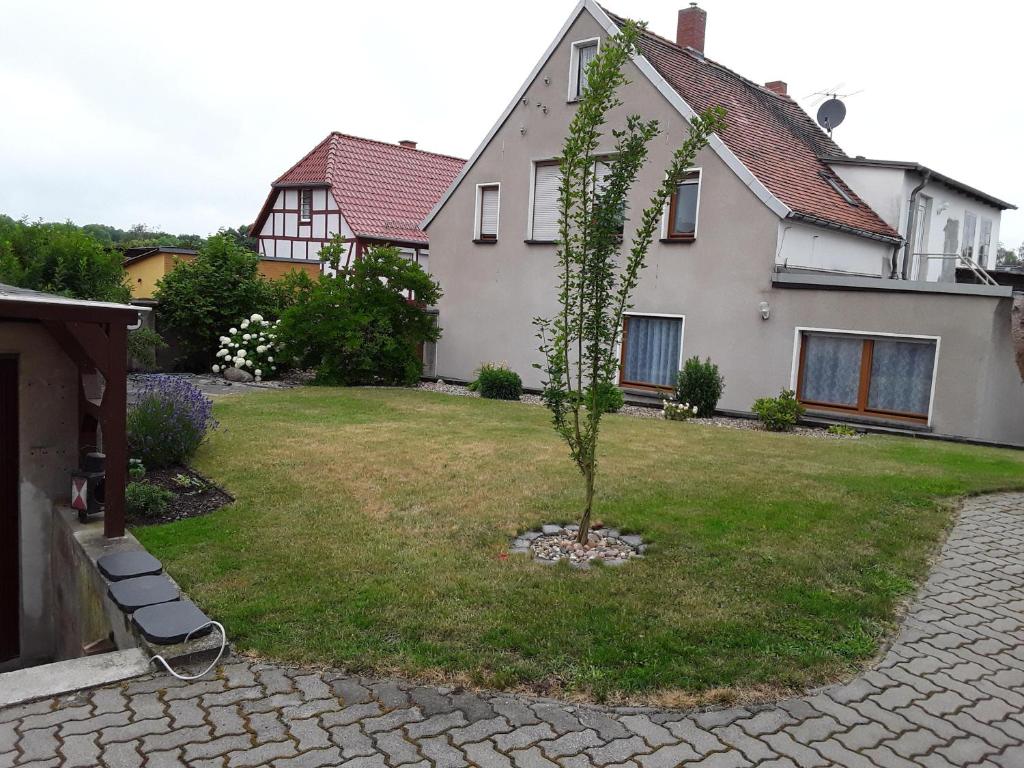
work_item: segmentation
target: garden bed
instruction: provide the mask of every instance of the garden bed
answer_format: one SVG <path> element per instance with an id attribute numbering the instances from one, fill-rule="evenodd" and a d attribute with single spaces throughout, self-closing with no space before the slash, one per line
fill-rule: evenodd
<path id="1" fill-rule="evenodd" d="M 149 516 L 129 515 L 128 522 L 133 527 L 166 523 L 206 515 L 234 501 L 233 497 L 206 477 L 188 467 L 177 466 L 164 469 L 148 471 L 141 482 L 162 488 L 173 494 L 164 512 Z"/>

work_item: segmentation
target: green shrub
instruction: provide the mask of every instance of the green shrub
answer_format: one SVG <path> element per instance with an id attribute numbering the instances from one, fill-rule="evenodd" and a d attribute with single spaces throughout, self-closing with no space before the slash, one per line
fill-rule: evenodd
<path id="1" fill-rule="evenodd" d="M 480 368 L 472 389 L 479 392 L 482 398 L 508 400 L 519 400 L 522 394 L 522 382 L 520 376 L 503 363 L 485 363 Z"/>
<path id="2" fill-rule="evenodd" d="M 140 482 L 145 477 L 146 471 L 145 467 L 141 460 L 135 458 L 129 459 L 128 474 L 130 481 Z"/>
<path id="3" fill-rule="evenodd" d="M 847 437 L 854 436 L 858 433 L 853 427 L 843 424 L 832 424 L 827 429 L 828 434 L 839 436 L 843 436 Z"/>
<path id="4" fill-rule="evenodd" d="M 209 238 L 192 261 L 179 261 L 173 270 L 158 282 L 156 293 L 158 327 L 176 340 L 184 356 L 177 364 L 191 371 L 208 371 L 215 360 L 219 336 L 239 319 L 259 313 L 271 319 L 278 316 L 282 299 L 279 288 L 259 274 L 259 255 L 238 244 L 234 238 L 223 232 Z"/>
<path id="5" fill-rule="evenodd" d="M 125 506 L 128 516 L 150 518 L 159 516 L 165 512 L 174 495 L 171 491 L 149 483 L 141 482 L 130 482 L 125 489 Z"/>
<path id="6" fill-rule="evenodd" d="M 423 367 L 416 350 L 419 344 L 437 339 L 440 335 L 433 316 L 424 311 L 424 306 L 435 305 L 441 295 L 439 286 L 418 264 L 405 258 L 393 247 L 371 248 L 347 268 L 340 261 L 348 246 L 337 238 L 321 251 L 321 257 L 329 262 L 336 274 L 323 276 L 296 291 L 293 304 L 284 311 L 277 333 L 283 349 L 280 360 L 316 371 L 316 383 L 327 385 L 404 385 L 416 383 Z"/>
<path id="7" fill-rule="evenodd" d="M 153 329 L 146 327 L 141 327 L 128 333 L 127 338 L 127 344 L 130 364 L 134 364 L 145 370 L 152 370 L 156 365 L 157 351 L 168 346 L 161 336 Z"/>
<path id="8" fill-rule="evenodd" d="M 623 391 L 619 388 L 610 383 L 604 383 L 599 385 L 598 394 L 598 401 L 600 409 L 604 413 L 615 413 L 621 410 L 625 403 Z"/>
<path id="9" fill-rule="evenodd" d="M 790 431 L 803 414 L 805 409 L 797 400 L 793 390 L 783 389 L 777 398 L 760 398 L 754 402 L 752 408 L 766 429 L 770 431 Z"/>
<path id="10" fill-rule="evenodd" d="M 697 407 L 697 415 L 704 417 L 712 416 L 724 390 L 724 378 L 719 372 L 718 366 L 710 361 L 710 357 L 703 362 L 695 356 L 685 361 L 683 368 L 678 374 L 675 398 L 677 402 L 690 404 Z"/>

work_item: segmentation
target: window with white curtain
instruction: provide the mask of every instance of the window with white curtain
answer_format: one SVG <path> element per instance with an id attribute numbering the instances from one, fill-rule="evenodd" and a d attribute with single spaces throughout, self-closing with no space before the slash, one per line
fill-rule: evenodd
<path id="1" fill-rule="evenodd" d="M 636 315 L 627 315 L 623 320 L 620 384 L 633 386 L 667 388 L 675 386 L 678 373 L 682 342 L 682 317 L 671 317 Z"/>
<path id="2" fill-rule="evenodd" d="M 849 411 L 860 414 L 927 420 L 931 405 L 932 384 L 937 348 L 937 340 L 896 337 L 873 337 L 815 332 L 804 332 L 801 339 L 800 362 L 798 381 L 798 398 L 808 406 Z"/>
<path id="3" fill-rule="evenodd" d="M 475 238 L 482 241 L 493 241 L 497 239 L 498 233 L 500 198 L 500 188 L 498 184 L 477 185 L 477 216 Z"/>
<path id="4" fill-rule="evenodd" d="M 558 219 L 559 188 L 561 179 L 558 163 L 536 163 L 534 171 L 534 179 L 531 240 L 546 242 L 557 241 L 559 232 Z"/>
<path id="5" fill-rule="evenodd" d="M 570 57 L 570 85 L 568 97 L 570 101 L 578 100 L 587 87 L 587 67 L 597 55 L 599 48 L 599 39 L 588 40 L 573 42 Z"/>

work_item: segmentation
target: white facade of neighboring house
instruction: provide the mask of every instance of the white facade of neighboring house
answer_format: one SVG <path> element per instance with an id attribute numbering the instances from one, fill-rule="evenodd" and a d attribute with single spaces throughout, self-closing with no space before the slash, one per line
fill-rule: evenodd
<path id="1" fill-rule="evenodd" d="M 830 164 L 836 173 L 888 223 L 905 235 L 910 245 L 910 257 L 907 278 L 917 280 L 955 282 L 955 268 L 964 266 L 966 258 L 986 269 L 995 269 L 1002 211 L 1016 207 L 916 163 L 869 160 L 862 158 L 846 158 Z M 913 196 L 916 214 L 912 222 L 907 220 Z"/>

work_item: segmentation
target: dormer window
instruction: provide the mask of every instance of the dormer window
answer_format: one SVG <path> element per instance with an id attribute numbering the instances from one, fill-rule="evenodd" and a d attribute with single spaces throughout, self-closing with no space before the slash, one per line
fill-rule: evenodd
<path id="1" fill-rule="evenodd" d="M 300 190 L 300 206 L 299 219 L 300 223 L 310 223 L 312 219 L 312 189 L 305 188 Z"/>
<path id="2" fill-rule="evenodd" d="M 587 67 L 597 55 L 599 48 L 599 38 L 593 38 L 587 40 L 577 41 L 572 44 L 570 56 L 570 69 L 568 101 L 577 101 L 586 89 L 587 85 Z"/>

